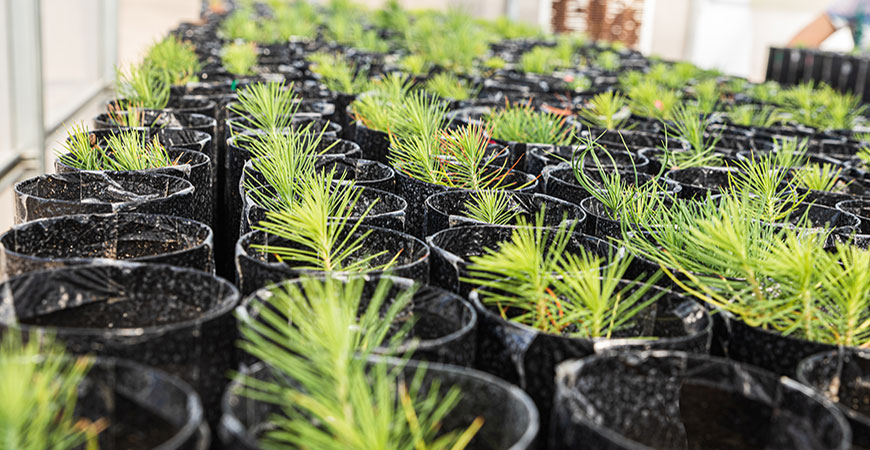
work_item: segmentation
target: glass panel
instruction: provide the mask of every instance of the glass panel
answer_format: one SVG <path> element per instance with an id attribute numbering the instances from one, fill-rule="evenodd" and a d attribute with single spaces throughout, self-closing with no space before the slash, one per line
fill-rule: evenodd
<path id="1" fill-rule="evenodd" d="M 98 62 L 100 23 L 98 0 L 41 0 L 42 27 L 43 65 L 45 121 L 47 127 L 55 123 L 93 92 L 100 80 Z"/>

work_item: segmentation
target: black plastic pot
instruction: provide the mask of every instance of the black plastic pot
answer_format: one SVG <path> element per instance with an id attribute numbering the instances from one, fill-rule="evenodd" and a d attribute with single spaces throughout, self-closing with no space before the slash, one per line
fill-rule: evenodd
<path id="1" fill-rule="evenodd" d="M 334 138 L 342 136 L 342 127 L 338 124 L 322 118 L 319 113 L 298 113 L 292 118 L 290 128 L 294 130 L 300 130 L 308 126 L 313 123 L 310 131 L 314 134 L 320 134 L 322 130 L 324 137 L 330 137 Z M 229 138 L 238 134 L 256 132 L 262 130 L 253 130 L 253 125 L 248 117 L 235 116 L 237 117 L 228 118 L 225 123 L 226 127 L 225 129 L 226 137 Z"/>
<path id="2" fill-rule="evenodd" d="M 644 232 L 644 230 L 639 228 L 635 223 L 630 223 L 626 220 L 622 219 L 615 219 L 611 216 L 612 211 L 599 200 L 592 196 L 590 196 L 581 201 L 580 206 L 587 216 L 585 233 L 594 236 L 607 240 L 612 239 L 623 239 L 623 226 L 625 226 L 629 232 Z M 663 206 L 670 207 L 673 203 L 675 199 L 670 194 L 664 193 L 660 198 Z"/>
<path id="3" fill-rule="evenodd" d="M 213 273 L 214 267 L 212 230 L 204 224 L 188 219 L 170 216 L 124 213 L 110 214 L 89 214 L 55 217 L 27 222 L 13 227 L 0 236 L 0 274 L 9 277 L 29 272 L 75 265 L 90 264 L 102 259 L 109 259 L 156 263 L 185 267 Z"/>
<path id="4" fill-rule="evenodd" d="M 836 209 L 853 215 L 859 218 L 861 234 L 870 234 L 870 199 L 856 199 L 852 200 L 847 200 L 836 203 Z"/>
<path id="5" fill-rule="evenodd" d="M 466 448 L 470 450 L 520 450 L 532 448 L 539 430 L 538 412 L 530 398 L 518 388 L 490 375 L 470 369 L 434 363 L 426 363 L 426 371 L 423 380 L 424 388 L 437 380 L 443 393 L 452 387 L 458 387 L 463 394 L 455 408 L 443 419 L 441 431 L 445 432 L 467 428 L 476 417 L 484 418 L 483 426 Z M 264 430 L 269 429 L 270 416 L 281 411 L 271 405 L 245 398 L 241 394 L 241 385 L 234 381 L 223 398 L 223 415 L 218 433 L 220 440 L 226 447 L 251 450 L 258 449 L 257 438 Z M 249 375 L 262 380 L 275 380 L 275 375 L 263 365 L 253 366 Z M 402 370 L 409 382 L 422 364 L 409 360 Z M 396 359 L 387 359 L 388 366 L 395 367 L 402 363 Z"/>
<path id="6" fill-rule="evenodd" d="M 254 231 L 240 237 L 236 245 L 236 265 L 238 286 L 243 295 L 247 295 L 261 288 L 277 282 L 295 278 L 304 273 L 311 273 L 315 274 L 319 272 L 295 268 L 290 261 L 280 262 L 274 255 L 253 247 L 262 245 L 277 246 L 291 246 L 288 241 L 261 231 Z M 384 264 L 398 254 L 396 262 L 389 270 L 391 275 L 407 278 L 426 284 L 429 280 L 430 250 L 425 243 L 404 233 L 379 227 L 360 226 L 351 238 L 361 235 L 368 231 L 372 233 L 363 240 L 360 257 L 386 251 L 384 255 L 372 261 L 372 265 Z M 366 272 L 372 276 L 383 272 L 380 271 Z"/>
<path id="7" fill-rule="evenodd" d="M 413 236 L 420 238 L 424 238 L 425 212 L 425 200 L 435 194 L 456 189 L 418 180 L 407 175 L 400 168 L 396 168 L 397 191 L 408 203 L 408 212 L 406 226 L 406 231 Z M 501 186 L 508 190 L 515 190 L 521 192 L 534 192 L 537 187 L 537 179 L 530 175 L 515 170 L 507 173 L 501 180 Z M 499 169 L 495 169 L 496 173 L 501 173 Z"/>
<path id="8" fill-rule="evenodd" d="M 470 276 L 469 268 L 471 256 L 485 255 L 485 249 L 497 249 L 500 243 L 509 241 L 516 226 L 478 225 L 468 225 L 445 229 L 426 238 L 426 242 L 432 248 L 431 274 L 431 284 L 466 296 L 475 286 L 460 280 Z M 584 235 L 579 232 L 574 232 L 565 249 L 565 253 L 578 253 L 583 249 L 602 257 L 607 261 L 621 256 L 621 250 L 600 239 Z M 554 231 L 550 229 L 550 240 Z"/>
<path id="9" fill-rule="evenodd" d="M 239 236 L 243 204 L 243 200 L 240 194 L 240 184 L 245 165 L 254 156 L 248 149 L 247 145 L 239 142 L 241 134 L 226 140 L 227 151 L 224 170 L 226 178 L 223 188 L 223 201 L 218 207 L 219 214 L 224 220 L 224 230 L 217 234 L 219 242 L 224 242 L 228 244 L 224 246 L 219 245 L 217 249 L 219 259 L 232 260 L 233 246 Z M 331 145 L 334 145 L 326 155 L 354 157 L 359 155 L 359 146 L 352 142 L 332 137 L 323 136 L 317 150 L 322 151 Z M 243 136 L 256 136 L 257 133 L 244 132 Z"/>
<path id="10" fill-rule="evenodd" d="M 214 117 L 193 113 L 182 113 L 169 110 L 156 110 L 144 109 L 137 112 L 142 115 L 141 119 L 144 129 L 185 129 L 207 133 L 216 140 L 217 123 Z M 128 130 L 132 127 L 125 126 L 115 120 L 115 116 L 123 117 L 128 115 L 128 111 L 119 111 L 111 114 L 105 113 L 97 115 L 94 119 L 94 129 L 111 129 Z"/>
<path id="11" fill-rule="evenodd" d="M 572 165 L 568 163 L 562 163 L 558 165 L 545 167 L 542 173 L 545 194 L 578 205 L 585 199 L 592 195 L 577 181 Z M 632 185 L 636 184 L 635 180 L 643 184 L 649 183 L 655 179 L 652 175 L 638 172 L 620 170 L 621 179 Z M 663 190 L 667 193 L 677 195 L 683 188 L 680 184 L 668 179 L 658 178 L 657 180 L 662 186 Z M 601 177 L 596 168 L 585 173 L 596 183 L 600 183 Z"/>
<path id="12" fill-rule="evenodd" d="M 768 330 L 748 325 L 738 318 L 726 313 L 719 313 L 726 319 L 725 324 L 728 330 L 727 355 L 731 359 L 753 365 L 783 376 L 792 376 L 801 360 L 811 355 L 836 349 L 834 345 L 809 341 L 799 337 L 785 336 L 773 330 Z"/>
<path id="13" fill-rule="evenodd" d="M 714 167 L 693 167 L 695 168 L 677 169 L 668 171 L 665 175 L 665 179 L 677 182 L 683 187 L 680 193 L 680 197 L 688 199 L 701 199 L 706 198 L 707 194 L 714 195 L 721 193 L 721 188 L 729 185 L 729 173 L 732 177 L 737 174 L 738 170 L 734 168 Z"/>
<path id="14" fill-rule="evenodd" d="M 401 321 L 411 320 L 413 324 L 408 333 L 408 341 L 394 350 L 384 348 L 377 351 L 378 354 L 401 357 L 411 350 L 411 340 L 416 340 L 413 349 L 413 359 L 470 367 L 474 362 L 476 339 L 477 314 L 474 308 L 465 300 L 455 294 L 427 285 L 421 285 L 410 279 L 394 277 L 361 275 L 366 280 L 363 286 L 361 308 L 366 308 L 370 299 L 383 279 L 388 278 L 391 283 L 383 309 L 385 312 L 391 302 L 403 292 L 416 287 L 412 300 L 404 311 L 400 312 Z M 275 291 L 282 291 L 300 283 L 299 279 L 285 281 L 259 290 L 245 299 L 237 309 L 242 320 L 259 320 L 259 311 L 263 308 L 276 308 L 268 301 Z M 346 280 L 353 277 L 340 276 L 339 279 Z M 277 311 L 278 315 L 287 316 L 283 312 Z"/>
<path id="15" fill-rule="evenodd" d="M 226 384 L 226 372 L 236 367 L 234 348 L 236 336 L 235 320 L 231 313 L 239 300 L 239 293 L 232 284 L 205 272 L 159 264 L 146 264 L 114 261 L 29 273 L 9 279 L 0 286 L 0 298 L 5 306 L 0 313 L 0 327 L 17 327 L 27 332 L 50 332 L 55 334 L 71 353 L 124 358 L 163 370 L 190 383 L 202 398 L 206 417 L 214 425 L 218 417 L 220 396 Z"/>
<path id="16" fill-rule="evenodd" d="M 361 193 L 351 215 L 348 219 L 353 222 L 359 222 L 366 225 L 392 229 L 400 232 L 404 232 L 407 206 L 405 200 L 394 194 L 367 187 L 356 187 Z M 252 194 L 257 191 L 265 193 L 272 190 L 268 188 L 259 188 L 252 192 L 246 193 L 242 216 L 241 235 L 252 231 L 252 227 L 257 225 L 266 218 L 266 210 L 256 203 Z M 360 217 L 368 210 L 368 214 L 360 221 Z M 278 197 L 273 193 L 272 197 Z"/>
<path id="17" fill-rule="evenodd" d="M 390 140 L 388 134 L 384 132 L 366 127 L 357 121 L 352 121 L 346 134 L 346 137 L 360 145 L 362 158 L 382 163 L 387 165 L 390 145 Z"/>
<path id="18" fill-rule="evenodd" d="M 124 360 L 100 357 L 95 360 L 84 380 L 79 386 L 75 416 L 94 422 L 101 419 L 108 420 L 108 427 L 98 435 L 99 448 L 105 450 L 146 450 L 155 449 L 178 450 L 205 450 L 209 448 L 211 438 L 208 426 L 204 420 L 203 406 L 197 393 L 185 382 L 160 370 Z"/>
<path id="19" fill-rule="evenodd" d="M 566 165 L 571 167 L 573 160 L 577 157 L 577 166 L 581 163 L 577 154 L 585 150 L 585 146 L 548 146 L 536 144 L 529 144 L 525 164 L 526 172 L 535 175 L 541 174 L 546 166 Z M 646 172 L 649 162 L 646 157 L 635 155 L 625 151 L 609 150 L 610 156 L 601 151 L 597 156 L 601 166 L 605 171 L 614 169 L 629 171 Z M 597 171 L 597 166 L 592 155 L 587 155 L 583 162 L 587 171 Z"/>
<path id="20" fill-rule="evenodd" d="M 511 192 L 506 193 L 511 210 L 516 212 L 530 224 L 535 224 L 536 214 L 545 207 L 544 227 L 556 228 L 565 221 L 575 222 L 575 228 L 582 231 L 587 215 L 576 205 L 542 194 L 523 192 Z M 434 194 L 425 200 L 425 222 L 424 235 L 429 236 L 448 228 L 465 225 L 485 224 L 468 217 L 467 203 L 472 201 L 472 195 L 475 191 L 461 190 L 453 190 Z"/>
<path id="21" fill-rule="evenodd" d="M 126 172 L 145 173 L 160 173 L 184 179 L 190 182 L 194 186 L 193 203 L 189 207 L 197 212 L 206 224 L 213 227 L 215 223 L 215 201 L 214 194 L 216 190 L 210 167 L 211 162 L 208 156 L 203 153 L 179 147 L 172 147 L 166 150 L 173 165 L 164 167 L 133 171 L 97 171 L 97 172 L 120 173 Z M 63 163 L 61 159 L 56 159 L 55 164 L 56 173 L 80 172 L 82 170 Z"/>
<path id="22" fill-rule="evenodd" d="M 653 351 L 603 354 L 561 364 L 557 369 L 556 390 L 549 449 L 574 449 L 579 444 L 597 449 L 745 449 L 754 448 L 846 450 L 850 448 L 851 434 L 848 423 L 833 403 L 811 389 L 793 380 L 724 359 L 680 352 Z"/>
<path id="23" fill-rule="evenodd" d="M 132 212 L 171 215 L 202 221 L 202 213 L 192 208 L 194 188 L 190 182 L 179 178 L 157 173 L 119 173 L 76 172 L 72 173 L 43 175 L 19 182 L 14 186 L 15 198 L 15 224 L 38 219 L 65 215 L 91 213 Z"/>
<path id="24" fill-rule="evenodd" d="M 834 236 L 845 238 L 855 233 L 859 232 L 861 221 L 858 217 L 850 213 L 834 208 L 816 204 L 810 204 L 802 203 L 796 207 L 789 216 L 780 223 L 768 223 L 769 226 L 778 227 L 790 227 L 802 234 L 821 234 L 829 231 Z M 809 220 L 809 227 L 797 227 L 797 223 L 805 217 Z"/>
<path id="25" fill-rule="evenodd" d="M 852 431 L 852 449 L 870 449 L 870 418 L 867 399 L 870 395 L 867 391 L 867 377 L 870 370 L 870 354 L 863 350 L 845 349 L 840 349 L 811 356 L 800 362 L 797 369 L 797 380 L 816 389 L 820 394 L 835 402 L 848 421 Z"/>
<path id="26" fill-rule="evenodd" d="M 627 350 L 661 349 L 678 350 L 696 353 L 709 353 L 713 324 L 712 318 L 703 306 L 693 300 L 668 289 L 652 286 L 646 297 L 661 295 L 658 300 L 637 316 L 638 322 L 629 329 L 620 331 L 610 339 L 577 338 L 564 335 L 545 333 L 528 326 L 504 319 L 497 309 L 483 303 L 480 288 L 471 292 L 470 300 L 479 313 L 478 326 L 478 356 L 475 368 L 498 376 L 521 387 L 534 399 L 544 418 L 543 422 L 549 421 L 554 389 L 553 381 L 558 364 L 569 359 L 580 358 L 604 351 L 616 349 Z M 630 281 L 623 281 L 622 286 L 637 285 Z M 650 339 L 636 339 L 643 336 Z"/>
<path id="27" fill-rule="evenodd" d="M 191 95 L 189 96 L 170 97 L 168 104 L 163 110 L 174 113 L 188 113 L 200 114 L 216 118 L 217 102 L 204 96 L 198 95 Z M 123 99 L 112 99 L 106 101 L 106 109 L 110 111 L 124 111 L 131 105 L 127 100 Z"/>
<path id="28" fill-rule="evenodd" d="M 167 148 L 178 147 L 206 154 L 210 160 L 210 165 L 212 169 L 212 179 L 217 181 L 220 154 L 211 135 L 205 132 L 187 129 L 167 129 L 163 128 L 157 129 L 138 128 L 130 129 L 140 133 L 147 133 L 146 139 L 150 140 L 156 137 L 163 146 Z M 93 135 L 99 144 L 104 147 L 107 145 L 107 137 L 117 132 L 115 129 L 90 130 L 89 135 Z"/>
<path id="29" fill-rule="evenodd" d="M 335 179 L 352 180 L 357 186 L 374 188 L 386 192 L 395 193 L 395 171 L 387 165 L 373 161 L 346 157 L 339 155 L 327 155 L 318 157 L 315 163 L 315 168 L 324 172 L 335 171 Z M 256 159 L 251 159 L 245 163 L 240 182 L 240 188 L 245 189 L 249 176 L 256 187 L 267 184 L 266 179 L 255 166 Z"/>

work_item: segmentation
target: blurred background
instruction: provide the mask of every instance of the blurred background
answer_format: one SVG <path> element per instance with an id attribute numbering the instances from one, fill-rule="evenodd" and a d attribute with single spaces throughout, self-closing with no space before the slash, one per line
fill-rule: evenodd
<path id="1" fill-rule="evenodd" d="M 2 0 L 0 44 L 0 204 L 11 205 L 11 183 L 51 165 L 53 150 L 67 124 L 93 117 L 109 95 L 116 67 L 137 61 L 148 46 L 181 21 L 197 21 L 204 0 Z M 460 8 L 477 17 L 492 18 L 505 15 L 514 20 L 535 24 L 549 31 L 584 32 L 595 37 L 620 39 L 646 54 L 658 55 L 668 60 L 688 60 L 703 67 L 717 69 L 755 81 L 764 80 L 769 46 L 784 45 L 794 34 L 826 8 L 827 0 L 401 0 L 402 7 L 414 9 L 435 9 Z M 843 28 L 822 44 L 822 49 L 847 51 L 853 46 L 849 30 Z M 0 230 L 12 224 L 12 208 L 4 207 L 0 209 Z M 370 8 L 379 8 L 383 0 L 358 0 Z"/>

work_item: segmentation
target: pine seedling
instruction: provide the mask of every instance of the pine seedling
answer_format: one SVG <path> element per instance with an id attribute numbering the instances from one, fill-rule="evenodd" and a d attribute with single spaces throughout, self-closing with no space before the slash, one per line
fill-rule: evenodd
<path id="1" fill-rule="evenodd" d="M 776 106 L 770 105 L 764 105 L 760 106 L 751 104 L 743 105 L 732 105 L 727 108 L 726 113 L 729 121 L 740 126 L 769 128 L 783 122 L 784 120 L 782 113 Z"/>
<path id="2" fill-rule="evenodd" d="M 465 202 L 466 211 L 465 216 L 473 220 L 484 223 L 498 225 L 511 225 L 515 223 L 520 215 L 520 213 L 512 203 L 509 194 L 504 191 L 496 190 L 484 190 L 482 191 L 471 192 L 469 200 Z"/>
<path id="3" fill-rule="evenodd" d="M 242 348 L 265 362 L 276 375 L 266 380 L 243 375 L 239 379 L 244 387 L 241 395 L 277 406 L 279 411 L 270 417 L 270 425 L 259 439 L 264 448 L 304 447 L 311 446 L 331 450 L 385 448 L 404 450 L 433 449 L 431 450 L 464 449 L 484 423 L 479 417 L 463 430 L 443 434 L 440 424 L 457 404 L 462 394 L 458 388 L 442 389 L 439 382 L 434 381 L 427 391 L 423 389 L 424 365 L 408 380 L 399 372 L 404 362 L 395 370 L 388 369 L 384 360 L 371 361 L 368 357 L 382 348 L 394 349 L 408 334 L 409 327 L 393 327 L 400 313 L 409 306 L 414 291 L 404 291 L 388 305 L 389 280 L 383 280 L 365 306 L 362 301 L 362 278 L 355 278 L 343 283 L 333 279 L 319 280 L 304 277 L 299 284 L 273 288 L 267 305 L 257 312 L 263 320 L 255 321 L 241 317 Z"/>
<path id="4" fill-rule="evenodd" d="M 683 104 L 674 108 L 672 115 L 673 121 L 673 127 L 665 126 L 665 131 L 668 136 L 682 139 L 689 143 L 689 151 L 685 153 L 679 152 L 671 152 L 665 147 L 660 148 L 664 152 L 669 153 L 674 164 L 680 168 L 699 167 L 720 163 L 719 159 L 714 153 L 715 148 L 721 138 L 721 133 L 708 133 L 708 128 L 713 119 L 708 115 L 704 115 L 695 105 Z"/>
<path id="5" fill-rule="evenodd" d="M 368 71 L 356 67 L 346 60 L 341 58 L 337 55 L 322 53 L 315 53 L 308 56 L 308 58 L 311 63 L 311 71 L 321 76 L 321 80 L 330 91 L 348 94 L 359 94 L 369 89 Z"/>
<path id="6" fill-rule="evenodd" d="M 358 235 L 356 233 L 362 221 L 370 212 L 374 204 L 369 205 L 356 220 L 351 219 L 362 192 L 351 184 L 335 184 L 335 171 L 317 173 L 298 180 L 300 195 L 290 210 L 266 211 L 266 219 L 253 228 L 284 239 L 290 242 L 292 246 L 258 245 L 252 247 L 277 256 L 278 260 L 289 262 L 297 269 L 330 272 L 361 272 L 385 270 L 393 266 L 398 258 L 398 253 L 383 264 L 374 264 L 387 251 L 366 255 L 362 254 L 366 237 L 371 234 L 371 230 Z"/>
<path id="7" fill-rule="evenodd" d="M 695 97 L 695 102 L 699 110 L 705 114 L 711 114 L 718 104 L 721 94 L 721 90 L 718 84 L 718 81 L 714 79 L 708 79 L 700 82 L 694 85 L 693 89 Z"/>
<path id="8" fill-rule="evenodd" d="M 649 80 L 644 80 L 628 87 L 626 94 L 629 99 L 629 106 L 634 114 L 644 117 L 650 117 L 662 120 L 671 120 L 674 109 L 679 102 L 679 95 L 675 90 L 659 86 L 655 83 Z"/>
<path id="9" fill-rule="evenodd" d="M 126 72 L 116 67 L 116 92 L 130 104 L 136 105 L 142 108 L 155 109 L 164 109 L 168 105 L 170 94 L 170 84 L 166 72 L 148 64 L 130 65 Z"/>
<path id="10" fill-rule="evenodd" d="M 510 240 L 501 243 L 497 249 L 485 249 L 485 255 L 472 257 L 471 276 L 464 281 L 480 286 L 482 303 L 496 307 L 502 318 L 527 325 L 544 332 L 580 338 L 611 338 L 614 333 L 626 328 L 637 314 L 659 298 L 661 293 L 644 299 L 653 284 L 662 274 L 657 274 L 643 283 L 638 279 L 619 288 L 630 263 L 630 258 L 622 258 L 606 265 L 601 258 L 581 249 L 578 254 L 565 254 L 573 227 L 562 224 L 556 231 L 542 228 L 543 212 L 536 216 L 536 227 L 522 225 L 514 229 Z"/>
<path id="11" fill-rule="evenodd" d="M 549 112 L 537 111 L 529 104 L 523 105 L 506 105 L 505 109 L 493 110 L 485 119 L 488 127 L 492 129 L 492 137 L 502 141 L 558 145 L 569 145 L 575 137 L 572 128 L 566 124 L 566 118 Z"/>
<path id="12" fill-rule="evenodd" d="M 792 180 L 797 187 L 813 191 L 819 191 L 830 192 L 835 191 L 840 183 L 840 175 L 843 169 L 831 164 L 809 164 L 803 167 L 794 169 L 794 178 Z"/>
<path id="13" fill-rule="evenodd" d="M 771 154 L 758 156 L 753 154 L 750 159 L 742 161 L 738 160 L 735 165 L 738 170 L 736 173 L 729 173 L 729 186 L 724 190 L 740 200 L 744 207 L 743 214 L 749 214 L 759 220 L 772 221 L 778 221 L 787 217 L 806 196 L 801 196 L 788 186 L 788 172 L 780 169 L 782 161 L 792 161 L 801 156 L 782 154 Z"/>
<path id="14" fill-rule="evenodd" d="M 310 131 L 313 124 L 309 125 L 298 133 L 284 133 L 277 131 L 270 132 L 251 141 L 249 148 L 253 156 L 253 168 L 263 176 L 265 185 L 259 183 L 256 177 L 246 177 L 246 188 L 256 204 L 268 211 L 292 211 L 297 200 L 304 195 L 303 189 L 307 185 L 296 181 L 312 176 L 315 172 L 316 157 L 325 153 L 336 144 L 335 142 L 318 152 L 322 138 L 322 133 L 318 134 Z M 275 191 L 277 197 L 273 196 L 265 187 Z M 338 177 L 332 181 L 343 181 Z"/>
<path id="15" fill-rule="evenodd" d="M 98 446 L 98 434 L 108 427 L 106 418 L 92 422 L 86 418 L 76 418 L 75 413 L 79 389 L 92 365 L 90 357 L 73 357 L 67 355 L 64 348 L 53 337 L 32 335 L 25 339 L 18 330 L 12 328 L 5 330 L 0 346 L 0 406 L 0 433 L 4 448 L 26 450 L 65 450 L 79 449 L 96 450 Z"/>
<path id="16" fill-rule="evenodd" d="M 250 120 L 250 126 L 240 122 L 240 127 L 246 130 L 261 130 L 265 131 L 282 130 L 289 127 L 299 107 L 300 98 L 296 95 L 292 85 L 287 86 L 282 82 L 273 82 L 263 83 L 259 82 L 240 91 L 238 95 L 237 104 L 231 104 L 229 108 L 235 113 Z"/>
<path id="17" fill-rule="evenodd" d="M 603 51 L 597 55 L 595 61 L 595 65 L 601 69 L 608 72 L 614 72 L 618 71 L 621 66 L 619 55 L 614 52 L 610 51 Z"/>
<path id="18" fill-rule="evenodd" d="M 519 308 L 522 314 L 511 319 L 542 330 L 549 330 L 553 314 L 551 308 L 557 307 L 550 292 L 553 279 L 564 258 L 574 230 L 574 224 L 563 223 L 555 230 L 543 227 L 544 210 L 535 215 L 534 226 L 529 226 L 524 217 L 519 218 L 517 227 L 512 230 L 510 239 L 499 244 L 497 248 L 485 248 L 483 255 L 470 257 L 469 277 L 462 281 L 481 287 L 484 304 L 494 305 L 499 309 L 501 316 L 507 318 L 507 308 Z"/>
<path id="19" fill-rule="evenodd" d="M 423 87 L 428 91 L 442 98 L 454 100 L 466 100 L 476 95 L 473 88 L 465 81 L 460 79 L 454 74 L 447 72 L 440 72 L 427 80 Z"/>
<path id="20" fill-rule="evenodd" d="M 403 57 L 398 64 L 403 71 L 414 75 L 423 75 L 429 72 L 431 65 L 422 55 L 412 54 Z"/>
<path id="21" fill-rule="evenodd" d="M 557 60 L 552 49 L 544 47 L 537 46 L 523 54 L 520 59 L 519 66 L 523 72 L 535 74 L 544 74 L 549 75 L 559 66 L 552 61 Z"/>
<path id="22" fill-rule="evenodd" d="M 109 120 L 116 126 L 126 128 L 137 128 L 148 127 L 145 121 L 145 110 L 139 105 L 133 103 L 127 102 L 125 107 L 121 108 L 116 104 L 109 107 L 107 113 Z"/>
<path id="23" fill-rule="evenodd" d="M 111 134 L 107 139 L 107 143 L 103 158 L 104 170 L 124 171 L 143 170 L 174 165 L 168 154 L 167 149 L 161 144 L 156 136 L 149 142 L 143 134 L 132 131 L 121 131 Z"/>
<path id="24" fill-rule="evenodd" d="M 156 68 L 167 74 L 167 80 L 170 85 L 182 85 L 195 80 L 197 74 L 202 69 L 193 45 L 188 42 L 184 42 L 171 35 L 153 44 L 148 51 L 144 60 L 146 64 Z"/>
<path id="25" fill-rule="evenodd" d="M 611 219 L 619 221 L 622 226 L 655 222 L 656 216 L 666 209 L 664 202 L 664 192 L 656 178 L 646 183 L 641 184 L 637 176 L 637 171 L 631 157 L 633 179 L 626 181 L 618 170 L 607 170 L 598 155 L 599 151 L 609 160 L 611 167 L 615 167 L 616 163 L 609 151 L 590 136 L 585 136 L 585 147 L 583 151 L 575 154 L 571 162 L 574 175 L 579 185 L 591 195 L 604 205 Z M 600 183 L 592 179 L 590 172 L 597 173 Z M 590 158 L 595 166 L 586 167 L 586 160 Z"/>
<path id="26" fill-rule="evenodd" d="M 621 94 L 610 91 L 595 95 L 578 113 L 583 123 L 589 126 L 607 129 L 607 130 L 626 129 L 625 124 L 629 117 L 626 99 Z"/>
<path id="27" fill-rule="evenodd" d="M 258 57 L 256 44 L 251 41 L 246 43 L 231 43 L 224 46 L 221 51 L 221 61 L 223 66 L 228 72 L 234 76 L 239 77 L 254 75 L 254 67 L 257 63 Z"/>
<path id="28" fill-rule="evenodd" d="M 623 280 L 631 262 L 631 257 L 621 258 L 609 264 L 597 256 L 584 252 L 577 254 L 567 254 L 557 269 L 557 275 L 552 282 L 552 291 L 555 295 L 555 311 L 551 312 L 554 318 L 550 323 L 554 325 L 552 332 L 588 339 L 599 338 L 611 339 L 617 333 L 630 327 L 639 313 L 654 303 L 663 295 L 664 291 L 649 295 L 655 282 L 662 276 L 661 271 L 646 279 L 640 277 L 631 281 Z"/>
<path id="29" fill-rule="evenodd" d="M 80 123 L 71 127 L 67 130 L 67 138 L 64 142 L 62 151 L 57 152 L 57 156 L 60 162 L 70 167 L 92 171 L 97 170 L 101 170 L 103 166 L 103 153 L 97 143 L 95 135 L 91 135 L 86 125 Z"/>

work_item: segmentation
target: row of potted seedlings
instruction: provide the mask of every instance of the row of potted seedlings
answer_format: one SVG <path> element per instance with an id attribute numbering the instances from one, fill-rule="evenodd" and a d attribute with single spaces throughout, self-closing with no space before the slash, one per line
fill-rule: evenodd
<path id="1" fill-rule="evenodd" d="M 457 12 L 415 14 L 392 3 L 371 14 L 345 1 L 318 7 L 304 2 L 243 5 L 229 13 L 210 11 L 201 24 L 184 24 L 150 49 L 143 63 L 119 72 L 117 96 L 89 127 L 73 126 L 57 157 L 56 172 L 16 184 L 15 227 L 0 236 L 4 281 L 0 291 L 0 390 L 9 394 L 3 421 L 22 448 L 28 436 L 46 436 L 31 448 L 283 448 L 839 448 L 870 446 L 864 382 L 870 288 L 865 189 L 867 157 L 864 109 L 853 97 L 819 86 L 757 85 L 685 64 L 655 61 L 628 49 L 569 37 L 551 37 L 502 20 L 483 24 Z"/>

